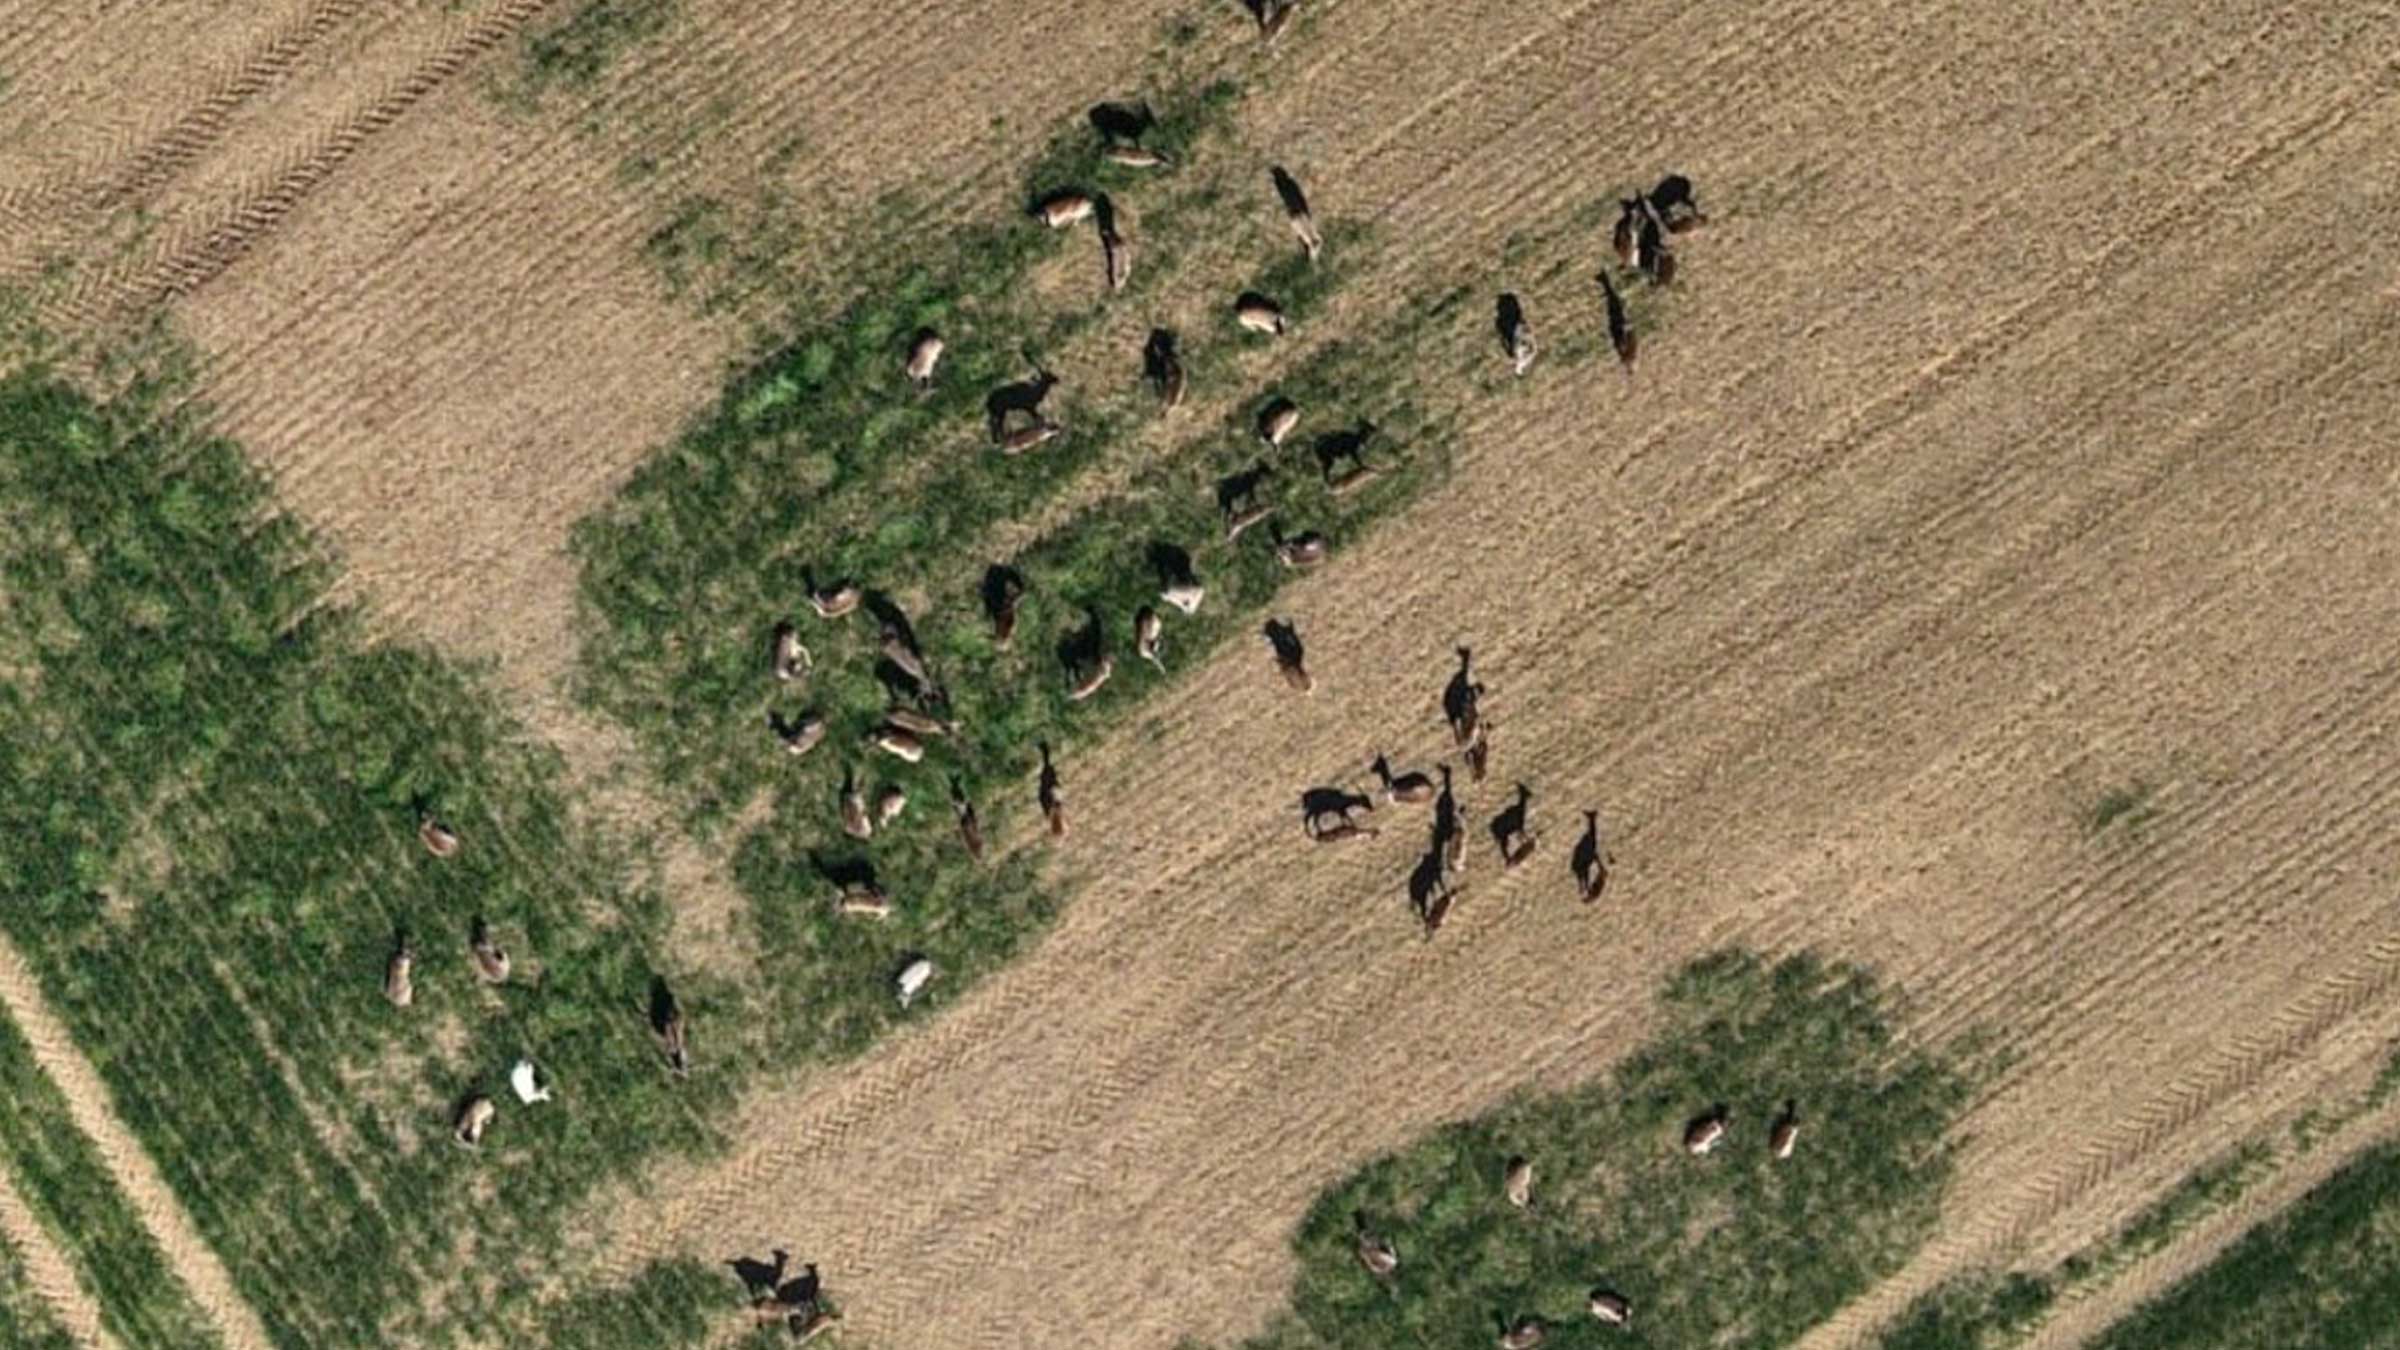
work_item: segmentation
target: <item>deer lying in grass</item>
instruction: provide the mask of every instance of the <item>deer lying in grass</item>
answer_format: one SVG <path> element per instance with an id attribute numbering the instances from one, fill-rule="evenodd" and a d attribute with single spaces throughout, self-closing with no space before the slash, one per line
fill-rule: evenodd
<path id="1" fill-rule="evenodd" d="M 930 688 L 933 684 L 920 651 L 911 635 L 895 623 L 885 622 L 879 628 L 879 651 L 883 658 L 897 667 L 921 688 Z"/>
<path id="2" fill-rule="evenodd" d="M 1073 190 L 1063 190 L 1052 194 L 1033 205 L 1028 213 L 1051 229 L 1063 229 L 1090 219 L 1095 212 L 1095 203 L 1091 197 Z"/>
<path id="3" fill-rule="evenodd" d="M 1041 761 L 1037 790 L 1037 802 L 1045 818 L 1049 833 L 1054 839 L 1066 836 L 1067 827 L 1060 776 L 1053 762 L 1050 748 L 1046 742 L 1037 743 Z"/>
<path id="4" fill-rule="evenodd" d="M 930 391 L 938 364 L 945 350 L 944 340 L 929 328 L 919 330 L 912 343 L 904 365 L 904 374 L 914 389 L 921 394 Z"/>
<path id="5" fill-rule="evenodd" d="M 845 917 L 859 917 L 881 920 L 887 919 L 892 911 L 892 904 L 886 891 L 873 880 L 860 879 L 844 882 L 836 893 L 835 906 L 836 913 Z"/>
<path id="6" fill-rule="evenodd" d="M 1299 407 L 1288 398 L 1276 397 L 1269 402 L 1259 415 L 1257 423 L 1257 435 L 1271 448 L 1280 448 L 1297 426 L 1301 416 Z"/>
<path id="7" fill-rule="evenodd" d="M 807 591 L 806 602 L 820 618 L 831 621 L 842 618 L 857 609 L 864 596 L 858 586 L 846 581 L 820 588 L 804 578 Z"/>
<path id="8" fill-rule="evenodd" d="M 872 839 L 874 827 L 863 791 L 856 783 L 854 770 L 845 766 L 845 777 L 839 794 L 839 813 L 841 826 L 845 834 L 862 841 Z"/>
<path id="9" fill-rule="evenodd" d="M 1078 671 L 1070 671 L 1069 686 L 1066 696 L 1069 702 L 1079 702 L 1089 699 L 1104 687 L 1113 674 L 1113 656 L 1105 650 Z"/>
<path id="10" fill-rule="evenodd" d="M 906 791 L 897 785 L 882 788 L 875 802 L 875 818 L 878 829 L 886 827 L 899 818 L 906 809 L 908 798 Z"/>
<path id="11" fill-rule="evenodd" d="M 919 737 L 899 727 L 886 724 L 869 731 L 864 744 L 912 764 L 920 761 L 924 753 L 923 742 Z"/>
<path id="12" fill-rule="evenodd" d="M 496 1114 L 496 1106 L 490 1097 L 479 1093 L 470 1097 L 459 1109 L 454 1119 L 452 1136 L 456 1142 L 471 1149 L 478 1148 L 489 1125 Z"/>
<path id="13" fill-rule="evenodd" d="M 1636 335 L 1630 325 L 1623 299 L 1604 270 L 1596 276 L 1604 295 L 1608 331 L 1612 346 L 1626 375 L 1630 377 L 1634 371 L 1638 344 Z"/>
<path id="14" fill-rule="evenodd" d="M 770 730 L 778 739 L 787 753 L 796 757 L 805 755 L 822 741 L 827 731 L 827 723 L 823 717 L 813 712 L 805 712 L 795 720 L 788 720 L 779 712 L 770 710 L 768 717 Z"/>
<path id="15" fill-rule="evenodd" d="M 1262 631 L 1270 646 L 1278 671 L 1291 689 L 1305 695 L 1314 693 L 1314 681 L 1304 664 L 1304 648 L 1295 628 L 1289 621 L 1268 620 Z"/>
<path id="16" fill-rule="evenodd" d="M 1123 167 L 1136 168 L 1163 168 L 1172 166 L 1173 160 L 1163 153 L 1137 144 L 1118 143 L 1105 146 L 1100 153 L 1105 162 Z"/>
<path id="17" fill-rule="evenodd" d="M 926 957 L 918 955 L 906 961 L 894 979 L 899 1006 L 904 1010 L 908 1008 L 937 973 L 933 963 Z"/>
<path id="18" fill-rule="evenodd" d="M 543 1103 L 552 1100 L 551 1086 L 541 1081 L 536 1067 L 530 1059 L 520 1058 L 511 1068 L 509 1079 L 512 1090 L 522 1103 L 527 1105 Z"/>
<path id="19" fill-rule="evenodd" d="M 663 1057 L 671 1073 L 680 1078 L 688 1076 L 690 1068 L 686 1020 L 682 1009 L 663 977 L 654 977 L 651 996 L 650 1023 Z"/>
<path id="20" fill-rule="evenodd" d="M 1782 1113 L 1772 1127 L 1769 1144 L 1771 1156 L 1778 1161 L 1789 1159 L 1795 1150 L 1800 1128 L 1800 1122 L 1796 1102 L 1787 1100 Z"/>
<path id="21" fill-rule="evenodd" d="M 1539 1317 L 1525 1316 L 1505 1330 L 1496 1342 L 1501 1350 L 1533 1350 L 1544 1343 L 1547 1337 L 1547 1326 Z"/>
<path id="22" fill-rule="evenodd" d="M 1196 581 L 1184 581 L 1168 585 L 1161 590 L 1160 598 L 1186 615 L 1194 614 L 1201 606 L 1205 593 L 1204 587 Z"/>
<path id="23" fill-rule="evenodd" d="M 1622 1328 L 1629 1327 L 1631 1310 L 1629 1301 L 1617 1293 L 1604 1289 L 1597 1289 L 1590 1294 L 1587 1306 L 1593 1317 L 1605 1324 Z"/>
<path id="24" fill-rule="evenodd" d="M 413 1004 L 413 974 L 414 954 L 412 945 L 404 933 L 397 937 L 395 948 L 388 959 L 383 986 L 385 997 L 396 1007 L 405 1009 Z"/>
<path id="25" fill-rule="evenodd" d="M 894 702 L 885 709 L 883 719 L 888 726 L 923 739 L 940 737 L 945 738 L 956 734 L 959 725 L 956 719 L 939 717 L 903 703 Z"/>
<path id="26" fill-rule="evenodd" d="M 1389 1239 L 1370 1229 L 1363 1211 L 1356 1211 L 1353 1218 L 1356 1235 L 1355 1252 L 1362 1266 L 1372 1275 L 1379 1277 L 1389 1276 L 1398 1269 L 1400 1262 L 1397 1251 Z"/>
<path id="27" fill-rule="evenodd" d="M 1387 803 L 1418 804 L 1432 801 L 1437 793 L 1432 777 L 1422 772 L 1412 772 L 1394 777 L 1387 756 L 1379 753 L 1369 767 L 1380 781 L 1382 798 Z"/>
<path id="28" fill-rule="evenodd" d="M 1261 499 L 1261 491 L 1265 483 L 1277 474 L 1275 466 L 1265 459 L 1258 459 L 1247 468 L 1219 480 L 1216 489 L 1217 502 L 1225 525 L 1227 543 L 1235 542 L 1248 529 L 1271 514 L 1272 504 Z"/>
<path id="29" fill-rule="evenodd" d="M 512 967 L 511 958 L 497 943 L 483 917 L 479 915 L 472 920 L 470 931 L 470 954 L 479 975 L 487 984 L 503 984 L 509 977 Z"/>
<path id="30" fill-rule="evenodd" d="M 1164 624 L 1155 608 L 1144 606 L 1136 612 L 1134 620 L 1134 645 L 1138 657 L 1150 663 L 1163 675 L 1166 670 L 1160 655 L 1160 645 Z"/>
<path id="31" fill-rule="evenodd" d="M 813 659 L 807 648 L 801 643 L 796 629 L 788 622 L 779 622 L 774 630 L 771 646 L 772 669 L 778 682 L 790 683 L 798 680 L 810 672 L 813 666 Z"/>
<path id="32" fill-rule="evenodd" d="M 1330 543 L 1322 533 L 1312 530 L 1287 538 L 1278 529 L 1272 536 L 1277 559 L 1285 567 L 1298 570 L 1311 568 L 1323 562 L 1329 554 Z"/>
<path id="33" fill-rule="evenodd" d="M 1236 298 L 1235 309 L 1238 324 L 1245 330 L 1271 336 L 1280 336 L 1288 330 L 1288 324 L 1281 307 L 1271 300 L 1254 292 L 1247 292 Z"/>
<path id="34" fill-rule="evenodd" d="M 1129 240 L 1112 226 L 1101 229 L 1100 238 L 1104 268 L 1104 276 L 1108 289 L 1112 292 L 1122 291 L 1129 281 L 1134 254 Z"/>
<path id="35" fill-rule="evenodd" d="M 460 838 L 448 827 L 429 813 L 421 815 L 418 830 L 420 842 L 432 856 L 441 859 L 451 858 L 457 854 L 461 846 Z"/>
<path id="36" fill-rule="evenodd" d="M 1038 418 L 1030 424 L 1004 433 L 998 443 L 998 452 L 1005 457 L 1017 457 L 1046 443 L 1063 433 L 1063 423 L 1046 418 Z"/>
<path id="37" fill-rule="evenodd" d="M 1522 1156 L 1515 1156 L 1508 1161 L 1503 1177 L 1503 1193 L 1508 1202 L 1514 1207 L 1521 1210 L 1530 1208 L 1534 1170 L 1530 1160 Z"/>
<path id="38" fill-rule="evenodd" d="M 980 862 L 984 859 L 985 845 L 977 814 L 959 778 L 954 775 L 949 779 L 950 799 L 962 844 L 972 861 Z"/>
<path id="39" fill-rule="evenodd" d="M 1705 1156 L 1717 1148 L 1724 1138 L 1730 1125 L 1730 1112 L 1720 1104 L 1691 1121 L 1684 1132 L 1683 1144 L 1687 1153 L 1694 1156 Z"/>

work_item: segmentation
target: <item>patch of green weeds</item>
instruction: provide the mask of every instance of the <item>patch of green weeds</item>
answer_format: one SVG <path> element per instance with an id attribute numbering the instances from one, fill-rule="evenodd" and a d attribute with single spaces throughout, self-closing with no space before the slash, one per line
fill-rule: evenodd
<path id="1" fill-rule="evenodd" d="M 527 33 L 522 39 L 519 62 L 499 95 L 505 104 L 525 112 L 535 108 L 554 90 L 586 88 L 634 48 L 660 35 L 679 15 L 682 0 L 582 0 L 565 18 Z"/>
<path id="2" fill-rule="evenodd" d="M 2084 823 L 2087 834 L 2098 835 L 2113 829 L 2127 833 L 2138 832 L 2156 817 L 2155 787 L 2146 781 L 2136 780 L 2104 791 L 2085 813 Z"/>

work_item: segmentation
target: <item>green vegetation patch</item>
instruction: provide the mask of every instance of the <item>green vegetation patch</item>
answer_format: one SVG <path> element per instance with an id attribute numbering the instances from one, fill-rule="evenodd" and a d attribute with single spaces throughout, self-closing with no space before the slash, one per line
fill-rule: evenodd
<path id="1" fill-rule="evenodd" d="M 2014 1344 L 2037 1326 L 2054 1304 L 2059 1292 L 2054 1280 L 2022 1272 L 2001 1275 L 1982 1273 L 1949 1281 L 1920 1297 L 1878 1339 L 1880 1350 L 1996 1350 Z"/>
<path id="2" fill-rule="evenodd" d="M 664 32 L 679 14 L 682 0 L 582 0 L 564 18 L 527 32 L 521 40 L 520 61 L 501 92 L 502 102 L 523 109 L 533 109 L 553 90 L 587 88 L 632 49 Z"/>
<path id="3" fill-rule="evenodd" d="M 703 1145 L 702 1112 L 731 1098 L 727 1077 L 670 1083 L 643 1020 L 665 909 L 569 818 L 554 754 L 525 743 L 480 683 L 421 649 L 365 642 L 352 614 L 325 602 L 325 569 L 297 526 L 276 512 L 235 447 L 205 433 L 177 372 L 149 356 L 94 396 L 36 362 L 0 377 L 0 836 L 0 918 L 199 1227 L 281 1345 L 447 1345 L 456 1327 L 505 1325 L 570 1210 L 600 1178 L 624 1174 L 656 1150 Z M 486 917 L 518 965 L 503 988 L 478 983 L 464 949 L 471 920 Z M 470 1089 L 503 1103 L 479 1153 L 449 1142 L 451 1112 Z M 418 947 L 414 1007 L 394 1009 L 380 990 L 385 961 L 401 931 Z M 531 1055 L 556 1085 L 557 1101 L 522 1108 L 503 1079 L 518 1055 Z M 730 993 L 697 980 L 677 982 L 697 1027 L 738 1022 Z M 442 816 L 465 841 L 455 859 L 433 859 L 415 838 L 420 803 Z M 132 1239 L 94 1229 L 95 1252 L 143 1267 Z M 486 1278 L 453 1284 L 470 1257 Z"/>
<path id="4" fill-rule="evenodd" d="M 1323 1194 L 1300 1226 L 1294 1311 L 1253 1347 L 1481 1346 L 1526 1316 L 1550 1324 L 1545 1346 L 1783 1346 L 1892 1271 L 1932 1232 L 1950 1163 L 1942 1136 L 1967 1097 L 1968 1080 L 1940 1061 L 1895 1044 L 1876 985 L 1865 973 L 1797 955 L 1775 965 L 1740 952 L 1703 959 L 1668 982 L 1663 1032 L 1607 1079 L 1562 1095 L 1521 1099 L 1376 1161 Z M 1693 1157 L 1681 1147 L 1687 1123 L 1718 1106 L 1731 1109 L 1731 1129 L 1711 1156 Z M 1401 1263 L 1387 1278 L 1370 1274 L 1358 1256 L 1359 1224 L 1391 1241 Z M 1797 1103 L 1803 1128 L 1793 1158 L 1773 1160 L 1768 1135 L 1788 1099 Z M 1521 1155 L 1535 1165 L 1531 1207 L 1519 1211 L 1502 1194 L 1508 1160 Z M 1630 1327 L 1608 1327 L 1587 1312 L 1587 1300 L 1602 1289 L 1631 1302 Z"/>
<path id="5" fill-rule="evenodd" d="M 2276 1218 L 2256 1228 L 2211 1264 L 2103 1334 L 2097 1350 L 2364 1350 L 2400 1344 L 2400 1144 L 2388 1143 L 2370 1150 Z"/>
<path id="6" fill-rule="evenodd" d="M 61 1325 L 54 1312 L 33 1287 L 21 1252 L 0 1234 L 0 1350 L 75 1350 L 76 1342 Z"/>
<path id="7" fill-rule="evenodd" d="M 0 1120 L 0 1167 L 6 1167 L 15 1189 L 78 1270 L 81 1281 L 95 1295 L 105 1327 L 124 1345 L 216 1345 L 188 1289 L 170 1272 L 162 1254 L 87 1137 L 73 1124 L 65 1097 L 34 1060 L 30 1044 L 12 1021 L 0 1017 Z M 0 1279 L 0 1308 L 9 1310 L 32 1295 Z"/>

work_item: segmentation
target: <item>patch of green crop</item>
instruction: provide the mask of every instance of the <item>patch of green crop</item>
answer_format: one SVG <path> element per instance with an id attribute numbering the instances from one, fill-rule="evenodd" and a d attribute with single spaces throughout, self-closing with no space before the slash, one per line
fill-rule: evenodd
<path id="1" fill-rule="evenodd" d="M 124 1345 L 216 1345 L 189 1291 L 175 1276 L 88 1138 L 73 1124 L 65 1097 L 34 1060 L 31 1047 L 14 1023 L 0 1016 L 0 1111 L 0 1168 L 5 1168 L 13 1187 L 75 1267 L 83 1284 L 93 1293 L 108 1331 Z M 17 1292 L 0 1287 L 0 1308 L 15 1302 Z"/>
<path id="2" fill-rule="evenodd" d="M 504 103 L 522 109 L 536 108 L 551 91 L 589 86 L 634 48 L 664 32 L 679 13 L 682 0 L 582 0 L 562 19 L 526 33 L 520 43 L 519 62 L 500 94 Z"/>
<path id="3" fill-rule="evenodd" d="M 2060 1293 L 2054 1279 L 2017 1271 L 2003 1275 L 1980 1274 L 1952 1279 L 1915 1300 L 1897 1322 L 1883 1331 L 1877 1342 L 1879 1350 L 1998 1350 L 2017 1343 L 2041 1323 Z"/>
<path id="4" fill-rule="evenodd" d="M 2121 832 L 2136 832 L 2155 818 L 2158 809 L 2155 802 L 2155 786 L 2147 782 L 2137 780 L 2105 791 L 2085 812 L 2085 826 L 2087 834 L 2098 835 L 2114 828 Z"/>
<path id="5" fill-rule="evenodd" d="M 31 1283 L 21 1252 L 0 1234 L 0 1350 L 74 1350 L 75 1342 Z"/>
<path id="6" fill-rule="evenodd" d="M 1546 1346 L 1783 1346 L 1901 1265 L 1933 1230 L 1950 1164 L 1943 1135 L 1967 1096 L 1968 1080 L 1939 1060 L 1895 1045 L 1877 985 L 1863 972 L 1796 955 L 1773 966 L 1742 952 L 1696 962 L 1667 984 L 1665 1029 L 1605 1080 L 1558 1096 L 1522 1097 L 1371 1163 L 1322 1194 L 1299 1227 L 1293 1310 L 1251 1348 L 1490 1345 L 1502 1326 L 1532 1315 L 1551 1324 Z M 1732 1110 L 1732 1132 L 1714 1155 L 1696 1159 L 1679 1146 L 1687 1121 L 1716 1105 Z M 1356 1255 L 1359 1222 L 1393 1242 L 1401 1264 L 1388 1279 L 1366 1272 Z M 1790 1099 L 1805 1122 L 1796 1156 L 1777 1163 L 1767 1149 L 1768 1128 Z M 1504 1197 L 1500 1180 L 1510 1157 L 1527 1157 L 1536 1167 L 1531 1209 L 1519 1212 Z M 1596 1322 L 1585 1307 L 1596 1288 L 1616 1292 L 1632 1303 L 1631 1333 Z"/>
<path id="7" fill-rule="evenodd" d="M 2400 1344 L 2400 1144 L 2386 1143 L 2369 1151 L 2275 1218 L 2259 1226 L 2212 1263 L 2104 1333 L 2095 1344 L 2100 1350 L 2368 1350 Z"/>

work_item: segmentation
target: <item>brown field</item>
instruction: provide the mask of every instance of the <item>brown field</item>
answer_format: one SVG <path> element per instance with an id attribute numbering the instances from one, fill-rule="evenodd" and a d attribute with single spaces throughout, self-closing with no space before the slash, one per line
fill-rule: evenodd
<path id="1" fill-rule="evenodd" d="M 1278 602 L 1308 636 L 1319 693 L 1288 697 L 1257 643 L 1226 649 L 1154 718 L 1064 766 L 1077 826 L 1059 861 L 1089 883 L 1030 955 L 860 1062 L 766 1090 L 744 1105 L 729 1158 L 661 1171 L 655 1196 L 604 1205 L 584 1257 L 609 1271 L 786 1245 L 823 1265 L 854 1330 L 882 1345 L 1166 1344 L 1253 1332 L 1283 1303 L 1291 1228 L 1318 1190 L 1364 1160 L 1525 1085 L 1582 1081 L 1640 1038 L 1659 977 L 1714 947 L 1814 948 L 1877 968 L 1928 1042 L 1987 1027 L 2016 1056 L 1969 1111 L 1943 1231 L 1913 1265 L 1807 1342 L 1850 1346 L 1947 1274 L 2012 1259 L 2048 1263 L 2102 1236 L 2229 1144 L 2282 1125 L 2386 1056 L 2400 1029 L 2400 917 L 2394 914 L 2400 463 L 2389 442 L 2400 393 L 2400 51 L 2388 13 L 2255 4 L 2015 11 L 1783 4 L 1738 13 L 1659 3 L 1456 6 L 1316 0 L 1279 56 L 1259 57 L 1231 0 L 1195 7 L 1207 60 L 1289 68 L 1242 116 L 1333 212 L 1379 220 L 1394 246 L 1368 297 L 1496 255 L 1512 232 L 1680 168 L 1714 214 L 1634 381 L 1592 364 L 1473 411 L 1454 480 Z M 576 638 L 566 531 L 715 391 L 742 334 L 667 297 L 640 248 L 666 203 L 621 179 L 619 159 L 724 99 L 679 184 L 726 185 L 796 135 L 783 185 L 802 197 L 939 183 L 1031 149 L 1142 59 L 1166 14 L 1083 0 L 900 7 L 700 4 L 593 94 L 514 114 L 488 96 L 539 2 L 388 7 L 324 0 L 243 9 L 18 4 L 0 49 L 25 126 L 0 126 L 0 273 L 28 279 L 48 249 L 79 261 L 42 293 L 55 321 L 100 324 L 163 300 L 208 361 L 207 392 L 301 517 L 332 539 L 379 622 L 495 663 L 520 713 L 594 773 L 629 763 L 558 687 Z M 1543 851 L 1513 877 L 1477 852 L 1457 917 L 1428 945 L 1404 908 L 1405 843 L 1309 850 L 1289 817 L 1301 787 L 1361 781 L 1376 749 L 1421 768 L 1446 751 L 1436 699 L 1462 642 L 1491 686 L 1495 778 L 1466 796 L 1474 824 L 1528 783 Z M 2066 1344 L 2231 1237 L 2228 1217 L 2065 1313 L 2043 1343 Z M 1544 337 L 1597 323 L 1597 234 L 1572 238 L 1574 286 L 1526 294 Z M 1604 906 L 1575 904 L 1563 862 L 1586 806 L 1601 809 L 1620 868 Z M 234 1344 L 252 1343 L 226 1284 L 162 1203 L 166 1247 Z M 678 903 L 720 928 L 734 904 L 696 847 Z M 2139 782 L 2142 818 L 2087 829 L 2096 802 Z M 2236 1211 L 2253 1218 L 2342 1150 L 2328 1147 Z M 87 76 L 70 98 L 25 73 L 57 52 Z"/>

